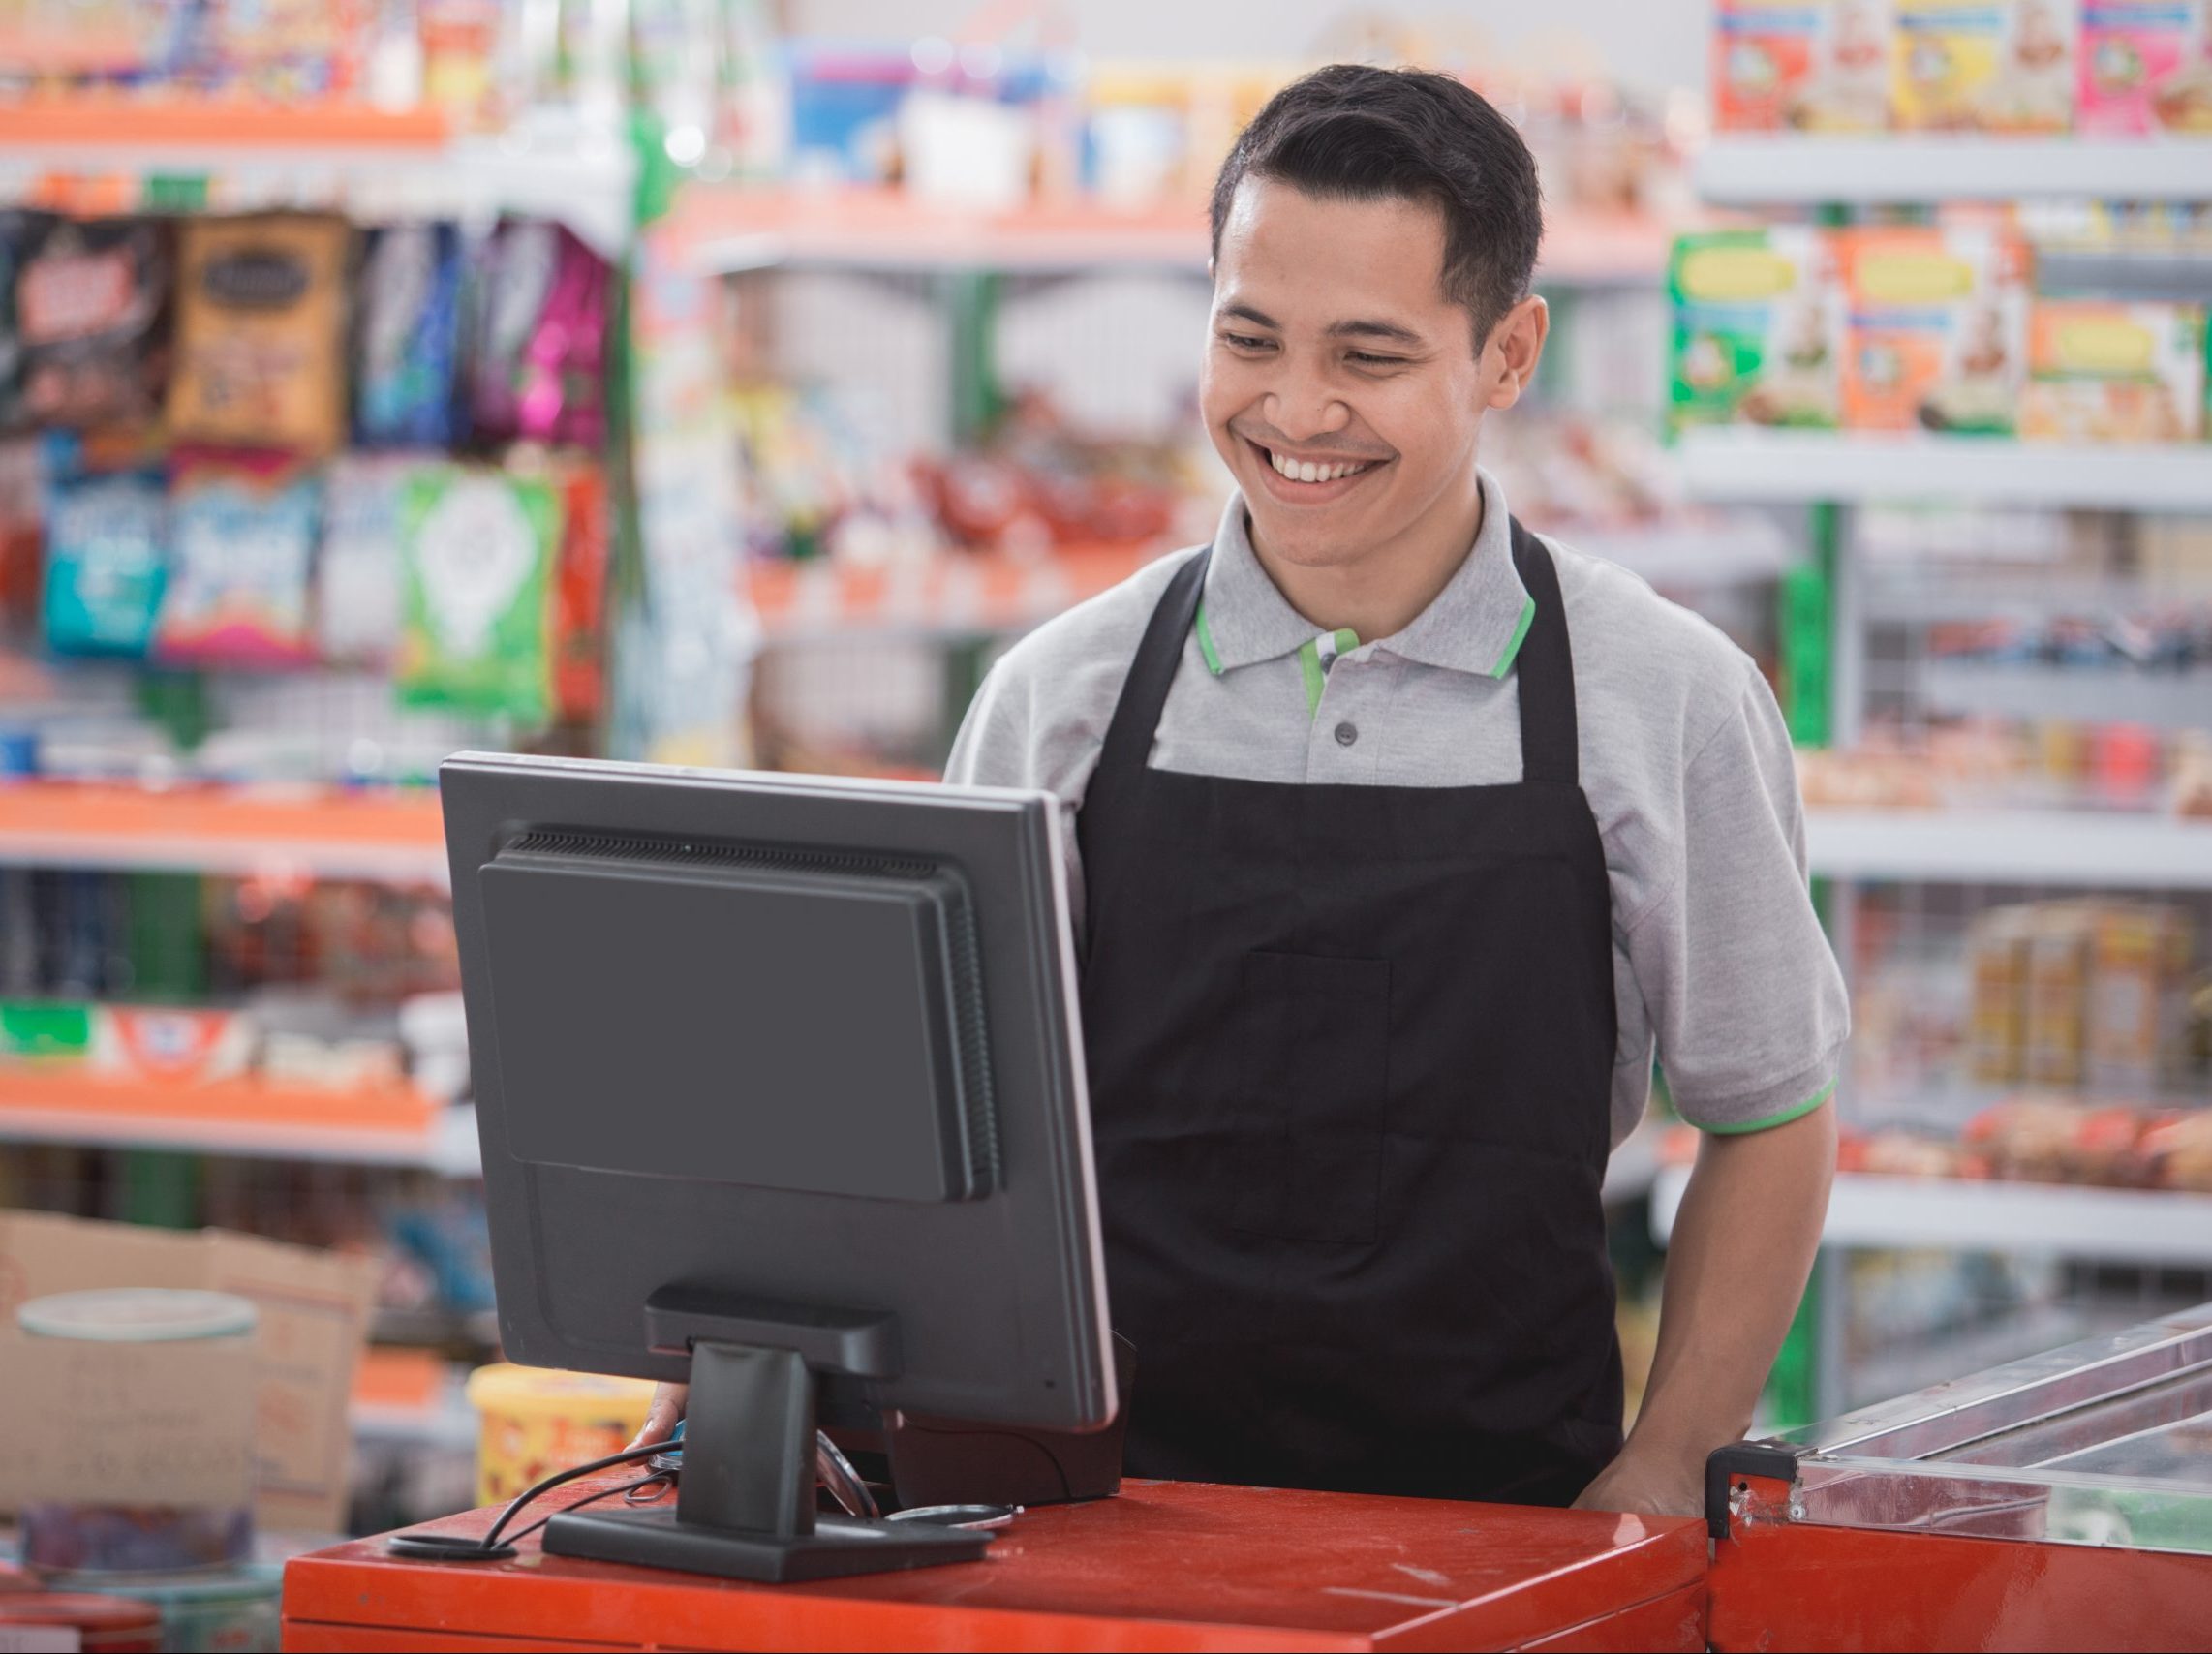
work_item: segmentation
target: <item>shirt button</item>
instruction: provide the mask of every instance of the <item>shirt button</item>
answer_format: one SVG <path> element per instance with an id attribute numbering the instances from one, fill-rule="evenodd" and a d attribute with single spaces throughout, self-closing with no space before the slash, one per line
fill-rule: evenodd
<path id="1" fill-rule="evenodd" d="M 1339 745 L 1348 748 L 1356 743 L 1359 733 L 1355 724 L 1347 720 L 1338 723 L 1334 730 L 1335 738 Z"/>

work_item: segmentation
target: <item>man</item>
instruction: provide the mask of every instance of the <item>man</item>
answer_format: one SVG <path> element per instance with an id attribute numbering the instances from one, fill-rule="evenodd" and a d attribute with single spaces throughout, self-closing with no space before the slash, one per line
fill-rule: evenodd
<path id="1" fill-rule="evenodd" d="M 1770 691 L 1740 651 L 1628 573 L 1521 532 L 1477 457 L 1484 416 L 1512 407 L 1534 379 L 1549 322 L 1528 287 L 1542 230 L 1535 166 L 1513 127 L 1477 95 L 1446 77 L 1336 65 L 1279 93 L 1238 140 L 1212 198 L 1214 298 L 1201 379 L 1202 416 L 1238 484 L 1212 547 L 1161 561 L 1023 640 L 988 677 L 954 748 L 948 781 L 1049 788 L 1072 812 L 1092 1118 L 1115 1322 L 1139 1349 L 1127 1468 L 1142 1475 L 1695 1514 L 1707 1452 L 1742 1433 L 1811 1267 L 1833 1163 L 1832 1086 L 1849 1015 L 1840 977 L 1808 900 L 1793 757 Z M 1644 1110 L 1655 1046 L 1679 1112 L 1706 1133 L 1673 1240 L 1657 1362 L 1626 1447 L 1600 1185 L 1608 1153 Z"/>

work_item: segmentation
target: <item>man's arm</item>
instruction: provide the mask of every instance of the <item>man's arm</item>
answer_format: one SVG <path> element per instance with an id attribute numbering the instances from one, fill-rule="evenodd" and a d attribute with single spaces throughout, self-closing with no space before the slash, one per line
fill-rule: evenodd
<path id="1" fill-rule="evenodd" d="M 1711 1451 L 1740 1438 L 1750 1425 L 1754 1406 L 1798 1304 L 1817 1250 L 1835 1162 L 1836 1133 L 1832 1104 L 1768 1130 L 1705 1138 L 1670 1240 L 1657 1350 L 1642 1409 L 1622 1454 L 1576 1502 L 1582 1508 L 1689 1516 L 1703 1513 L 1704 1462 Z"/>

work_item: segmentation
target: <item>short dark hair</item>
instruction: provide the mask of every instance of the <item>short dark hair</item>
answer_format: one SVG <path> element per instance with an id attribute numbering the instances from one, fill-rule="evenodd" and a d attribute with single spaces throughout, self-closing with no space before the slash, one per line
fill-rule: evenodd
<path id="1" fill-rule="evenodd" d="M 1534 158 L 1515 128 L 1494 107 L 1455 77 L 1412 69 L 1336 64 L 1314 71 L 1277 92 L 1241 134 L 1220 169 L 1211 199 L 1212 250 L 1217 257 L 1222 230 L 1240 185 L 1248 177 L 1274 178 L 1315 196 L 1362 200 L 1392 198 L 1429 202 L 1439 208 L 1445 225 L 1442 290 L 1471 313 L 1478 351 L 1503 314 L 1527 295 L 1543 231 L 1541 194 Z"/>

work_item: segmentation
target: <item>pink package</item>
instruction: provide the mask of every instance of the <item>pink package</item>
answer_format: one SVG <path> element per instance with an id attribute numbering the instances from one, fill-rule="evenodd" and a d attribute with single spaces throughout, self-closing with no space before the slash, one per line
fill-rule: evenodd
<path id="1" fill-rule="evenodd" d="M 2077 130 L 2091 134 L 2137 136 L 2161 132 L 2212 133 L 2212 0 L 2087 0 L 2082 13 L 2078 72 Z"/>

